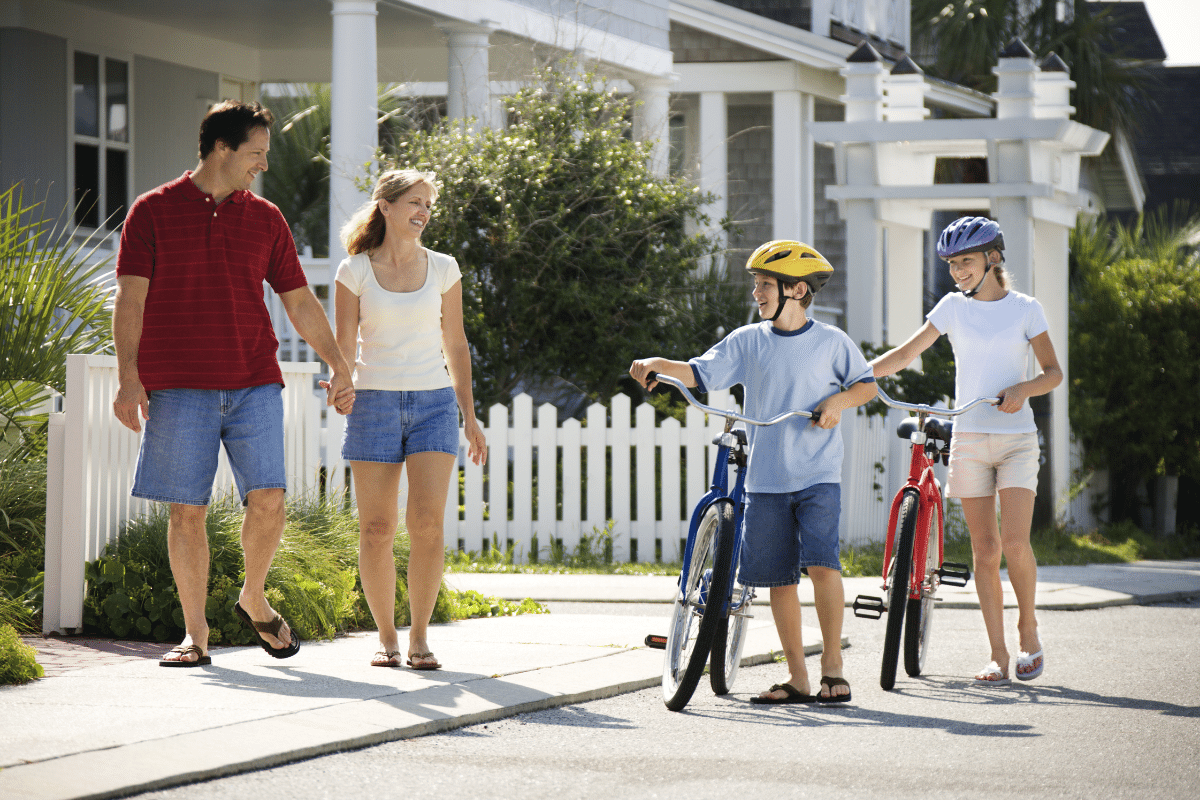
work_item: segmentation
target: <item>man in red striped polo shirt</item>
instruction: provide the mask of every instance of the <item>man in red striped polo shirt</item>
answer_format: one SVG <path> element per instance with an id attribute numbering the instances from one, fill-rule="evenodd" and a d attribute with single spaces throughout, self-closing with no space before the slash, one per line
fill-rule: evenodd
<path id="1" fill-rule="evenodd" d="M 117 264 L 118 286 L 114 310 L 114 333 L 120 384 L 113 406 L 117 419 L 138 433 L 145 423 L 132 495 L 170 504 L 168 539 L 170 561 L 184 613 L 186 635 L 182 643 L 163 657 L 161 666 L 192 667 L 212 663 L 207 651 L 209 629 L 205 614 L 209 561 L 205 521 L 220 449 L 223 443 L 245 508 L 242 536 L 246 575 L 235 612 L 256 632 L 260 646 L 275 658 L 287 658 L 299 650 L 299 638 L 265 599 L 265 578 L 283 533 L 286 479 L 283 445 L 282 376 L 276 357 L 278 344 L 264 299 L 264 280 L 278 295 L 295 329 L 330 367 L 326 402 L 345 415 L 353 405 L 352 369 L 341 354 L 321 304 L 309 288 L 288 226 L 277 207 L 248 190 L 257 174 L 266 170 L 273 115 L 260 105 L 226 101 L 210 109 L 200 127 L 200 162 L 196 169 L 137 198 L 124 222 Z"/>

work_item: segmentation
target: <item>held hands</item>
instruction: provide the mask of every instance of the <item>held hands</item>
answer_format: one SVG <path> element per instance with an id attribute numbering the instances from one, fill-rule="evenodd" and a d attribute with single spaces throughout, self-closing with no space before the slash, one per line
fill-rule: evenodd
<path id="1" fill-rule="evenodd" d="M 344 415 L 351 413 L 355 399 L 355 392 L 352 381 L 340 373 L 333 373 L 330 381 L 321 380 L 317 384 L 327 391 L 327 406 L 334 406 L 338 413 Z"/>
<path id="2" fill-rule="evenodd" d="M 139 380 L 133 385 L 123 383 L 119 386 L 118 391 L 113 403 L 114 414 L 121 424 L 135 432 L 141 432 L 141 426 L 139 418 L 139 410 L 142 419 L 149 420 L 149 403 L 148 396 Z"/>

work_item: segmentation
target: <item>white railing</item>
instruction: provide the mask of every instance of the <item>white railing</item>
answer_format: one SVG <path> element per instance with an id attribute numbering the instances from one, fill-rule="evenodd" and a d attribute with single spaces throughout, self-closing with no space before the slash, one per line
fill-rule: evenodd
<path id="1" fill-rule="evenodd" d="M 907 52 L 911 47 L 911 0 L 812 0 L 812 32 L 825 36 L 829 35 L 830 21 L 835 21 L 850 29 L 871 35 L 899 46 Z"/>

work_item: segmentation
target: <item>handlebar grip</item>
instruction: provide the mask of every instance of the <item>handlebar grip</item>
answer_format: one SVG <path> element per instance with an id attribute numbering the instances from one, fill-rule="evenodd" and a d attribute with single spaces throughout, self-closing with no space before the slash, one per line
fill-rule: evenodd
<path id="1" fill-rule="evenodd" d="M 650 383 L 657 380 L 657 372 L 651 370 L 646 377 L 646 383 Z"/>

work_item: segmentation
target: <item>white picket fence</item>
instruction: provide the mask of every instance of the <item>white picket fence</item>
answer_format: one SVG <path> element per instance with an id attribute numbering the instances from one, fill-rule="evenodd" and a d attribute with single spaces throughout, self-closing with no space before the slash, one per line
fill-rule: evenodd
<path id="1" fill-rule="evenodd" d="M 683 422 L 669 418 L 657 423 L 653 406 L 640 403 L 635 410 L 627 396 L 616 396 L 610 406 L 592 405 L 584 418 L 558 423 L 558 410 L 520 394 L 509 407 L 492 405 L 483 420 L 490 450 L 487 466 L 476 466 L 465 459 L 466 439 L 460 438 L 461 493 L 450 492 L 445 513 L 445 546 L 479 551 L 494 540 L 513 545 L 519 559 L 528 559 L 535 546 L 543 556 L 554 538 L 573 551 L 583 537 L 612 525 L 615 560 L 675 560 L 686 533 L 692 505 L 706 490 L 716 448 L 710 443 L 724 422 L 689 409 Z M 63 411 L 51 413 L 47 503 L 46 581 L 44 630 L 77 629 L 81 626 L 85 563 L 99 557 L 120 534 L 124 522 L 147 512 L 148 502 L 129 497 L 140 438 L 117 422 L 110 408 L 117 386 L 115 357 L 74 355 L 68 357 L 68 382 Z M 317 362 L 281 362 L 285 379 L 285 430 L 289 493 L 316 491 L 324 475 L 326 490 L 354 492 L 339 454 L 344 417 L 323 413 L 323 393 L 312 390 Z M 848 544 L 882 537 L 888 491 L 872 491 L 872 475 L 861 475 L 844 484 L 844 535 Z M 842 422 L 863 464 L 890 459 L 891 446 L 880 421 L 847 415 Z M 233 489 L 233 477 L 222 455 L 214 489 L 218 493 Z M 713 392 L 708 402 L 723 408 L 730 402 L 729 394 Z M 889 486 L 886 474 L 877 482 Z"/>

